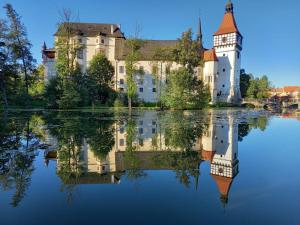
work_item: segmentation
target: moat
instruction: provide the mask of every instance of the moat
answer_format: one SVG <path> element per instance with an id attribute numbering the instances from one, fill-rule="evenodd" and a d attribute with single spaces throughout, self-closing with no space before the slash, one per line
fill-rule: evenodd
<path id="1" fill-rule="evenodd" d="M 296 112 L 289 112 L 274 114 L 266 111 L 230 109 L 226 110 L 156 112 L 152 111 L 134 111 L 131 117 L 124 111 L 82 112 L 45 111 L 31 112 L 9 112 L 8 118 L 2 118 L 0 133 L 0 200 L 1 225 L 64 224 L 209 224 L 272 224 L 293 225 L 300 224 L 299 210 L 300 206 L 299 196 L 300 182 L 299 170 L 300 152 L 300 114 Z"/>

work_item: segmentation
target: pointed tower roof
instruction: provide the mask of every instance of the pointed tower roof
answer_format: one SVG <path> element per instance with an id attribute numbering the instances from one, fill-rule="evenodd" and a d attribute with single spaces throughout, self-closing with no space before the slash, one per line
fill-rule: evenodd
<path id="1" fill-rule="evenodd" d="M 203 56 L 204 62 L 214 61 L 218 61 L 218 59 L 214 48 L 209 50 L 204 51 L 204 58 Z"/>
<path id="2" fill-rule="evenodd" d="M 201 19 L 199 16 L 198 25 L 197 39 L 200 45 L 200 47 L 203 47 L 203 41 L 202 36 L 203 38 L 202 31 Z"/>
<path id="3" fill-rule="evenodd" d="M 233 9 L 233 5 L 230 0 L 229 0 L 227 4 L 226 5 L 225 10 L 225 14 L 223 18 L 222 22 L 219 28 L 215 34 L 214 35 L 214 36 L 219 35 L 231 33 L 238 33 L 241 35 L 238 29 L 234 16 Z"/>
<path id="4" fill-rule="evenodd" d="M 219 191 L 221 195 L 221 197 L 226 198 L 228 198 L 229 191 L 233 180 L 232 178 L 224 177 L 215 175 L 211 175 L 215 181 L 218 187 Z"/>

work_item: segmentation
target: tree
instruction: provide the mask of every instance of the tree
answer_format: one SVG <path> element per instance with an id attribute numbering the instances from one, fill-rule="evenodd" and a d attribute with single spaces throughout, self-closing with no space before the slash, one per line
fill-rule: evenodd
<path id="1" fill-rule="evenodd" d="M 137 63 L 141 56 L 140 54 L 140 50 L 142 47 L 144 43 L 144 41 L 136 37 L 134 38 L 130 38 L 126 40 L 125 44 L 128 50 L 128 54 L 127 54 L 125 59 L 126 75 L 127 92 L 129 113 L 131 114 L 132 106 L 132 100 L 135 96 L 137 91 L 137 87 L 135 79 L 135 75 L 138 74 L 144 75 L 144 71 L 141 69 L 137 67 Z"/>
<path id="2" fill-rule="evenodd" d="M 169 77 L 168 82 L 162 93 L 162 101 L 166 107 L 173 109 L 184 109 L 199 108 L 203 108 L 209 101 L 209 96 L 210 96 L 208 88 L 204 85 L 202 81 L 197 79 L 197 77 L 190 73 L 188 69 L 182 68 L 176 71 L 172 71 Z"/>
<path id="3" fill-rule="evenodd" d="M 29 94 L 32 96 L 37 97 L 42 96 L 45 90 L 45 84 L 44 79 L 45 69 L 43 65 L 39 65 L 33 72 L 32 80 L 32 84 L 29 89 Z"/>
<path id="4" fill-rule="evenodd" d="M 250 85 L 250 80 L 251 80 L 253 76 L 250 74 L 248 74 L 244 71 L 246 70 L 241 70 L 240 77 L 240 89 L 242 98 L 245 98 L 247 95 L 247 91 Z"/>
<path id="5" fill-rule="evenodd" d="M 90 65 L 87 71 L 89 83 L 90 83 L 89 88 L 90 98 L 93 103 L 96 101 L 100 101 L 101 103 L 105 103 L 109 97 L 109 93 L 112 92 L 113 81 L 114 73 L 114 68 L 113 66 L 107 58 L 103 54 L 99 53 L 92 58 Z"/>
<path id="6" fill-rule="evenodd" d="M 21 61 L 22 68 L 22 72 L 24 73 L 25 84 L 26 90 L 27 96 L 29 92 L 29 78 L 30 74 L 33 70 L 35 67 L 35 61 L 32 56 L 31 52 L 31 48 L 32 46 L 30 42 L 27 37 L 27 33 L 24 24 L 22 24 L 21 19 L 21 18 L 13 8 L 11 4 L 6 4 L 4 7 L 6 10 L 7 17 L 9 21 L 9 31 L 8 38 L 10 41 L 10 47 L 12 51 L 13 57 L 16 62 Z"/>
<path id="7" fill-rule="evenodd" d="M 200 45 L 199 45 L 198 41 L 194 40 L 193 40 L 192 36 L 193 34 L 191 28 L 187 31 L 182 33 L 182 35 L 180 39 L 178 39 L 178 43 L 176 47 L 173 52 L 173 58 L 175 62 L 183 66 L 187 69 L 189 73 L 194 73 L 194 69 L 198 66 L 199 66 L 202 60 L 202 53 L 201 55 L 202 50 Z"/>
<path id="8" fill-rule="evenodd" d="M 153 57 L 152 66 L 152 75 L 154 76 L 156 83 L 156 89 L 160 91 L 155 92 L 157 93 L 157 99 L 159 99 L 160 103 L 160 108 L 162 108 L 161 96 L 162 90 L 163 70 L 163 64 L 165 64 L 165 73 L 166 79 L 167 81 L 167 77 L 170 73 L 170 68 L 172 63 L 172 59 L 173 55 L 172 54 L 174 50 L 173 48 L 157 48 L 154 53 Z M 159 97 L 158 95 L 159 93 Z"/>
<path id="9" fill-rule="evenodd" d="M 249 98 L 260 99 L 264 98 L 268 98 L 269 96 L 270 87 L 270 83 L 267 76 L 262 76 L 264 77 L 260 78 L 251 79 L 250 82 L 249 86 L 247 90 L 246 96 Z"/>
<path id="10" fill-rule="evenodd" d="M 0 86 L 2 94 L 3 104 L 4 102 L 4 107 L 7 111 L 8 105 L 7 94 L 7 90 L 6 79 L 5 74 L 8 68 L 7 67 L 7 59 L 6 46 L 5 42 L 7 35 L 7 27 L 5 21 L 1 20 L 0 21 Z"/>
<path id="11" fill-rule="evenodd" d="M 83 84 L 82 86 L 84 76 L 81 72 L 81 69 L 76 59 L 78 58 L 79 54 L 83 49 L 84 47 L 76 37 L 74 31 L 76 30 L 71 22 L 72 18 L 72 12 L 67 9 L 63 9 L 61 21 L 58 26 L 58 30 L 56 34 L 56 39 L 55 46 L 57 55 L 56 62 L 56 67 L 58 79 L 54 82 L 48 84 L 50 85 L 57 84 L 57 87 L 50 86 L 48 89 L 46 86 L 46 90 L 50 91 L 55 89 L 59 91 L 57 95 L 53 95 L 49 98 L 46 94 L 47 101 L 56 100 L 48 105 L 57 106 L 66 109 L 69 107 L 72 108 L 77 107 L 81 101 L 80 91 L 82 90 Z"/>

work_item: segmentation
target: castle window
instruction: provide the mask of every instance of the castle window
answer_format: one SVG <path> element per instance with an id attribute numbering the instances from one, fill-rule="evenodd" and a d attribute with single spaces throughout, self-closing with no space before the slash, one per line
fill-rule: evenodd
<path id="1" fill-rule="evenodd" d="M 83 59 L 83 51 L 81 48 L 77 53 L 77 58 L 79 59 Z"/>
<path id="2" fill-rule="evenodd" d="M 119 66 L 119 73 L 124 73 L 124 66 Z"/>
<path id="3" fill-rule="evenodd" d="M 156 92 L 156 88 L 154 88 L 153 87 L 152 92 Z"/>
<path id="4" fill-rule="evenodd" d="M 223 54 L 224 58 L 226 55 L 227 54 Z"/>
<path id="5" fill-rule="evenodd" d="M 124 132 L 124 127 L 121 127 L 120 130 L 120 134 L 123 134 Z"/>
<path id="6" fill-rule="evenodd" d="M 225 86 L 223 83 L 222 87 L 224 88 Z"/>
<path id="7" fill-rule="evenodd" d="M 143 128 L 139 128 L 139 134 L 143 134 Z"/>
<path id="8" fill-rule="evenodd" d="M 104 44 L 104 39 L 101 39 L 101 43 Z"/>
<path id="9" fill-rule="evenodd" d="M 139 145 L 142 146 L 144 145 L 144 142 L 142 138 L 140 138 L 139 141 Z"/>
<path id="10" fill-rule="evenodd" d="M 140 120 L 139 123 L 140 126 L 143 126 L 143 120 Z"/>
<path id="11" fill-rule="evenodd" d="M 226 71 L 224 67 L 223 70 L 224 73 Z"/>
<path id="12" fill-rule="evenodd" d="M 143 88 L 139 88 L 139 92 L 143 92 Z"/>
<path id="13" fill-rule="evenodd" d="M 239 60 L 240 56 L 240 52 L 237 52 L 237 57 Z"/>
<path id="14" fill-rule="evenodd" d="M 152 134 L 155 134 L 156 133 L 156 129 L 154 128 L 152 128 Z"/>
<path id="15" fill-rule="evenodd" d="M 226 43 L 227 39 L 228 38 L 224 37 L 222 39 L 222 43 Z"/>
<path id="16" fill-rule="evenodd" d="M 124 146 L 124 139 L 120 139 L 119 144 L 120 146 Z"/>
<path id="17" fill-rule="evenodd" d="M 224 171 L 223 168 L 219 168 L 218 171 L 220 174 L 223 174 Z"/>
<path id="18" fill-rule="evenodd" d="M 119 88 L 119 92 L 124 92 L 124 88 Z"/>
<path id="19" fill-rule="evenodd" d="M 153 127 L 154 126 L 156 125 L 156 121 L 153 120 L 152 123 Z"/>
<path id="20" fill-rule="evenodd" d="M 124 83 L 124 79 L 120 79 L 120 84 L 123 85 Z"/>

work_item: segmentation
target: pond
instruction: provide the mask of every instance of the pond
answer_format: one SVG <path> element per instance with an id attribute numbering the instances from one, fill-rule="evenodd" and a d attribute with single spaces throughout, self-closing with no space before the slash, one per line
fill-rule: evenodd
<path id="1" fill-rule="evenodd" d="M 160 112 L 152 111 L 134 111 L 131 117 L 124 111 L 77 112 L 38 111 L 34 112 L 9 112 L 8 118 L 2 118 L 0 134 L 0 225 L 63 224 L 183 224 L 257 224 L 265 224 L 300 225 L 300 174 L 300 114 L 295 112 L 275 114 L 265 111 L 229 109 L 222 110 Z"/>

